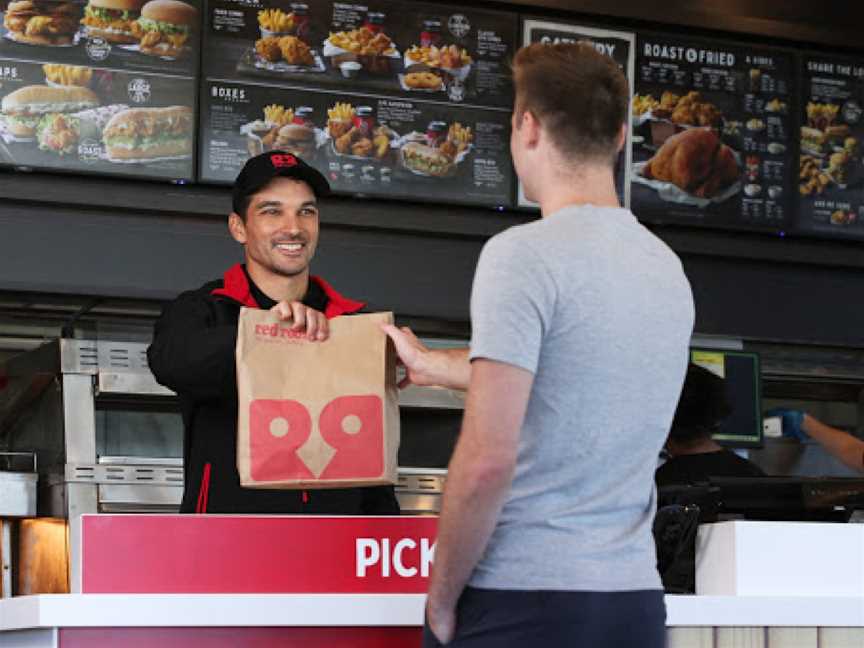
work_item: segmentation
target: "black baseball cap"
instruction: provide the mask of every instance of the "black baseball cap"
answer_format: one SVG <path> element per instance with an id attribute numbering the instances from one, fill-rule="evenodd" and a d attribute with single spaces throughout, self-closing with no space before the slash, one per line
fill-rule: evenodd
<path id="1" fill-rule="evenodd" d="M 233 188 L 232 205 L 235 212 L 241 215 L 244 199 L 260 190 L 276 177 L 284 177 L 293 178 L 307 183 L 317 197 L 330 195 L 330 186 L 324 175 L 295 155 L 284 151 L 275 150 L 249 158 L 235 180 Z"/>

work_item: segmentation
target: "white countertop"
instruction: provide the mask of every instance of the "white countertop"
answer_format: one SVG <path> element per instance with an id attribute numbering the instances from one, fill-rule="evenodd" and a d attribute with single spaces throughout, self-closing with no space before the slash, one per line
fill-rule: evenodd
<path id="1" fill-rule="evenodd" d="M 185 595 L 127 595 L 71 594 L 27 596 L 0 600 L 0 631 L 64 627 L 108 627 L 329 626 L 418 626 L 422 624 L 425 594 L 322 594 L 318 595 L 298 594 L 243 595 L 231 594 Z M 864 597 L 762 597 L 666 596 L 668 626 L 843 627 L 864 627 Z"/>

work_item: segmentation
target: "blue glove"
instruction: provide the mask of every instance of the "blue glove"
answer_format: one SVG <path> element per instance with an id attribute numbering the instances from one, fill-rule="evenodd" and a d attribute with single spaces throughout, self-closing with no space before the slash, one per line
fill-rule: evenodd
<path id="1" fill-rule="evenodd" d="M 777 417 L 781 418 L 782 424 L 782 433 L 784 437 L 795 438 L 801 441 L 806 441 L 809 437 L 803 428 L 804 418 L 804 412 L 798 410 L 783 408 L 776 408 L 765 412 L 764 417 Z"/>

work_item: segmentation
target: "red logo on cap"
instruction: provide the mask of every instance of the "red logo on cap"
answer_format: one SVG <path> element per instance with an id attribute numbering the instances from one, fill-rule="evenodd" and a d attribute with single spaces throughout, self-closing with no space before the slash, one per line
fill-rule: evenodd
<path id="1" fill-rule="evenodd" d="M 291 167 L 298 165 L 298 161 L 295 156 L 288 154 L 274 154 L 270 157 L 272 165 L 276 168 Z"/>

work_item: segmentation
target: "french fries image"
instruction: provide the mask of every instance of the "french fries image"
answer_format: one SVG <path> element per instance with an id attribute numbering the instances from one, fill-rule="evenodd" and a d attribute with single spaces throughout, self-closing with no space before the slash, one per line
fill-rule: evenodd
<path id="1" fill-rule="evenodd" d="M 355 109 L 351 104 L 339 102 L 327 111 L 328 117 L 327 128 L 330 135 L 335 141 L 349 132 L 353 127 L 353 119 L 355 115 Z"/>
<path id="2" fill-rule="evenodd" d="M 76 66 L 60 64 L 43 64 L 43 71 L 47 80 L 58 85 L 88 87 L 91 81 L 93 73 L 92 69 L 88 67 Z"/>
<path id="3" fill-rule="evenodd" d="M 337 102 L 332 108 L 328 109 L 328 120 L 341 121 L 352 120 L 355 115 L 355 110 L 351 103 L 347 103 Z"/>
<path id="4" fill-rule="evenodd" d="M 261 28 L 268 31 L 276 33 L 288 33 L 293 31 L 295 27 L 295 21 L 293 13 L 286 13 L 279 9 L 266 9 L 258 11 L 258 21 Z"/>
<path id="5" fill-rule="evenodd" d="M 464 145 L 463 148 L 465 147 L 473 141 L 473 135 L 471 127 L 463 127 L 460 122 L 455 122 L 448 129 L 448 139 L 460 145 Z"/>
<path id="6" fill-rule="evenodd" d="M 454 160 L 457 156 L 468 148 L 473 140 L 472 128 L 463 126 L 458 121 L 450 125 L 446 139 L 438 147 L 440 152 L 452 160 Z"/>
<path id="7" fill-rule="evenodd" d="M 264 107 L 264 121 L 282 126 L 292 123 L 294 118 L 294 112 L 293 108 L 286 108 L 285 106 L 274 104 Z"/>

